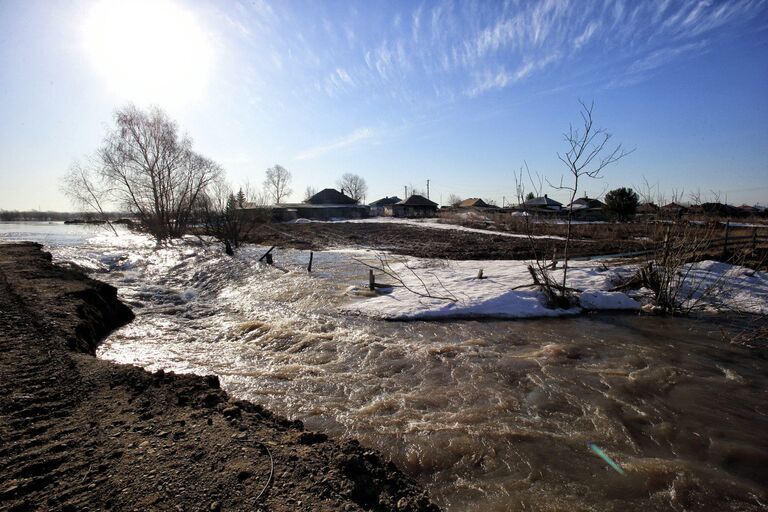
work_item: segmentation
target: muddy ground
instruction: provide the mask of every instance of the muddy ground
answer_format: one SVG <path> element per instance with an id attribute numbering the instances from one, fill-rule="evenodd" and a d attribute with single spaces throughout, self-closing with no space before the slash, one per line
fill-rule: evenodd
<path id="1" fill-rule="evenodd" d="M 367 248 L 418 257 L 457 260 L 478 260 L 531 259 L 538 257 L 543 260 L 562 259 L 565 241 L 556 237 L 562 237 L 566 228 L 562 225 L 536 225 L 536 229 L 556 238 L 511 237 L 489 229 L 486 233 L 472 232 L 450 229 L 438 229 L 409 224 L 385 223 L 313 222 L 309 223 L 278 223 L 255 225 L 246 238 L 249 242 L 265 245 L 310 250 L 319 250 L 337 247 Z M 569 257 L 573 258 L 638 253 L 646 253 L 655 249 L 660 250 L 665 231 L 663 226 L 637 224 L 580 224 L 573 226 L 573 235 L 569 248 Z M 762 270 L 768 269 L 768 246 L 763 243 L 753 249 L 748 247 L 726 252 L 719 246 L 694 251 L 686 255 L 689 261 L 712 259 Z M 707 227 L 695 227 L 700 231 L 673 234 L 671 240 L 680 247 L 702 247 L 701 242 L 690 237 L 708 237 Z"/>
<path id="2" fill-rule="evenodd" d="M 532 242 L 527 238 L 508 237 L 488 230 L 488 234 L 455 230 L 437 229 L 405 224 L 388 223 L 311 223 L 301 224 L 283 223 L 256 226 L 247 239 L 258 244 L 317 250 L 340 246 L 370 248 L 419 257 L 461 260 L 500 259 L 529 259 L 537 251 L 545 258 L 551 258 L 554 253 L 562 255 L 565 241 L 551 238 L 536 239 Z M 611 254 L 642 250 L 648 247 L 643 241 L 618 239 L 580 239 L 571 241 L 569 252 L 572 257 Z"/>
<path id="3" fill-rule="evenodd" d="M 218 378 L 155 373 L 96 359 L 93 354 L 100 339 L 111 330 L 133 318 L 131 311 L 117 300 L 115 288 L 88 278 L 76 271 L 53 266 L 38 244 L 0 245 L 0 510 L 268 510 L 357 511 L 362 510 L 437 511 L 424 492 L 392 464 L 353 440 L 331 439 L 321 433 L 304 431 L 300 422 L 278 417 L 258 405 L 229 398 L 219 387 Z"/>

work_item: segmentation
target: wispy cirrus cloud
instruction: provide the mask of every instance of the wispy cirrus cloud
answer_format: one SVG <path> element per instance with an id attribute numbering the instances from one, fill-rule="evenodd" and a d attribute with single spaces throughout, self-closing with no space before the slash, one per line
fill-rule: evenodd
<path id="1" fill-rule="evenodd" d="M 373 138 L 375 134 L 374 130 L 368 127 L 362 127 L 350 133 L 345 136 L 330 142 L 324 144 L 318 145 L 303 151 L 294 157 L 295 160 L 310 160 L 332 152 L 348 148 L 355 145 Z"/>
<path id="2" fill-rule="evenodd" d="M 513 75 L 503 68 L 494 73 L 492 72 L 486 72 L 476 77 L 474 85 L 466 91 L 466 94 L 471 97 L 477 96 L 487 91 L 495 89 L 500 89 L 506 87 L 509 83 L 513 81 Z"/>
<path id="3" fill-rule="evenodd" d="M 475 97 L 548 76 L 558 80 L 552 71 L 567 65 L 567 73 L 558 74 L 565 81 L 580 69 L 599 70 L 602 83 L 631 85 L 650 78 L 674 61 L 702 51 L 719 39 L 719 32 L 740 30 L 751 20 L 768 14 L 768 0 L 691 1 L 685 0 L 651 0 L 640 2 L 629 0 L 536 0 L 499 3 L 476 3 L 439 0 L 419 4 L 408 10 L 359 10 L 354 6 L 335 8 L 319 5 L 302 14 L 305 20 L 320 20 L 298 35 L 286 28 L 296 23 L 296 13 L 284 4 L 261 2 L 252 17 L 259 18 L 261 27 L 268 21 L 287 26 L 268 29 L 270 49 L 283 55 L 280 71 L 294 79 L 296 71 L 315 76 L 291 83 L 294 96 L 301 96 L 310 87 L 336 100 L 346 95 L 365 94 L 365 99 L 396 99 L 404 103 L 437 99 L 435 91 L 441 91 L 440 98 L 463 96 Z M 250 35 L 233 20 L 229 21 L 246 37 L 259 37 L 254 29 Z"/>
<path id="4" fill-rule="evenodd" d="M 495 89 L 502 89 L 510 84 L 518 82 L 525 79 L 537 71 L 544 68 L 559 58 L 557 54 L 553 54 L 537 60 L 530 60 L 522 63 L 511 73 L 504 69 L 498 71 L 494 73 L 487 72 L 480 75 L 476 76 L 473 85 L 465 92 L 468 96 L 473 97 L 477 96 L 487 91 Z"/>

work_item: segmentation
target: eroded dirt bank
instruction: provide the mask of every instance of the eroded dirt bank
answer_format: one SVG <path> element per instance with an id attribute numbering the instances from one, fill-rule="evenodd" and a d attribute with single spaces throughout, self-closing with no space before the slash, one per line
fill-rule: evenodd
<path id="1" fill-rule="evenodd" d="M 0 245 L 0 510 L 374 510 L 437 511 L 425 493 L 393 465 L 352 440 L 330 440 L 323 434 L 304 431 L 301 423 L 278 417 L 257 405 L 231 399 L 220 389 L 217 377 L 177 376 L 96 360 L 92 355 L 98 341 L 110 330 L 132 319 L 132 313 L 116 299 L 116 289 L 71 270 L 55 267 L 37 244 Z"/>

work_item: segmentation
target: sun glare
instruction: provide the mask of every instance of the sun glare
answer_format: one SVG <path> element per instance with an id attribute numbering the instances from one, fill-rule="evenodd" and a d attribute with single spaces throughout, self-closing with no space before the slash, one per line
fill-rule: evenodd
<path id="1" fill-rule="evenodd" d="M 137 0 L 129 2 L 114 0 L 102 0 L 94 5 L 86 17 L 84 27 L 84 46 L 89 58 L 97 73 L 101 76 L 110 92 L 130 101 L 163 105 L 177 105 L 198 101 L 203 97 L 210 77 L 212 64 L 212 52 L 211 43 L 208 36 L 190 11 L 169 0 Z"/>

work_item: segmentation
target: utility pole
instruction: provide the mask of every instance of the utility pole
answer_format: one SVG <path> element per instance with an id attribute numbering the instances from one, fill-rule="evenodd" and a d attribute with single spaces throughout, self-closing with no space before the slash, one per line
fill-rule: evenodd
<path id="1" fill-rule="evenodd" d="M 505 206 L 505 196 L 503 196 L 502 199 L 502 208 L 506 207 Z"/>
<path id="2" fill-rule="evenodd" d="M 404 200 L 407 200 L 408 196 L 407 190 L 407 186 L 404 186 Z"/>
<path id="3" fill-rule="evenodd" d="M 426 180 L 427 190 L 427 199 L 429 199 L 430 195 L 429 191 L 430 181 L 429 179 Z"/>

